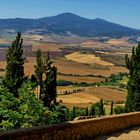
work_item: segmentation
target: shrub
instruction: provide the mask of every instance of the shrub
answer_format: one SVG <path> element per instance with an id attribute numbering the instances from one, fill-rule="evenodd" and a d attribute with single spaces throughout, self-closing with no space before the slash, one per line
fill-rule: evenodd
<path id="1" fill-rule="evenodd" d="M 126 88 L 126 85 L 125 84 L 121 84 L 120 83 L 119 88 Z"/>
<path id="2" fill-rule="evenodd" d="M 69 81 L 62 80 L 58 80 L 57 82 L 57 86 L 66 86 L 73 85 L 73 83 Z"/>
<path id="3" fill-rule="evenodd" d="M 60 104 L 56 105 L 55 104 L 51 104 L 50 109 L 50 116 L 51 116 L 50 120 L 50 124 L 60 123 L 61 122 L 68 121 L 69 119 L 69 109 L 65 106 Z"/>
<path id="4" fill-rule="evenodd" d="M 120 106 L 119 106 L 115 108 L 114 109 L 115 114 L 120 114 L 125 113 L 124 107 Z"/>
<path id="5" fill-rule="evenodd" d="M 18 94 L 19 97 L 18 98 L 14 97 L 14 95 L 9 92 L 7 88 L 1 87 L 0 88 L 0 130 L 4 130 L 15 129 L 22 127 L 28 127 L 41 125 L 46 124 L 48 124 L 50 119 L 49 120 L 50 116 L 47 110 L 43 107 L 43 103 L 39 100 L 36 97 L 29 83 L 25 83 L 27 84 L 23 84 L 23 86 L 19 89 Z"/>

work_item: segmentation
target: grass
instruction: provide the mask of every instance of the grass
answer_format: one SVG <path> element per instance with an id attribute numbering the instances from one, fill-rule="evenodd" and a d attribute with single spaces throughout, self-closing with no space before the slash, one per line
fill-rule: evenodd
<path id="1" fill-rule="evenodd" d="M 128 77 L 126 76 L 124 76 L 122 80 L 118 81 L 120 82 L 118 83 L 127 84 L 128 80 Z"/>

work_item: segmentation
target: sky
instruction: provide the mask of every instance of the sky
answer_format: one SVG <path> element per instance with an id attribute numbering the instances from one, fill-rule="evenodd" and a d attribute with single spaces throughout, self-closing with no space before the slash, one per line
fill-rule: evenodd
<path id="1" fill-rule="evenodd" d="M 23 18 L 38 18 L 52 16 L 62 13 L 67 12 L 73 13 L 79 15 L 83 17 L 89 18 L 91 19 L 100 18 L 116 23 L 130 27 L 140 29 L 140 0 L 0 0 L 0 18 L 14 18 L 18 17 Z"/>

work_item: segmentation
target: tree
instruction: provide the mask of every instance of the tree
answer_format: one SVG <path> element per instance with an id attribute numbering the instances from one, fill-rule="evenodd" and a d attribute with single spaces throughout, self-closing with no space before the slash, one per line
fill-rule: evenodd
<path id="1" fill-rule="evenodd" d="M 20 88 L 23 82 L 25 77 L 24 76 L 24 59 L 22 55 L 23 55 L 23 51 L 22 47 L 23 39 L 21 38 L 21 34 L 19 33 L 17 33 L 17 36 L 15 40 L 9 48 L 6 54 L 6 62 L 7 60 L 6 72 L 5 79 L 3 81 L 4 86 L 8 88 L 9 92 L 14 94 L 15 98 L 16 97 L 18 96 L 17 91 L 18 93 L 18 88 Z"/>
<path id="2" fill-rule="evenodd" d="M 18 121 L 21 119 L 21 115 L 18 111 L 18 106 L 19 108 L 20 104 L 19 100 L 15 97 L 14 96 L 14 95 L 10 93 L 8 89 L 4 87 L 0 87 L 0 131 L 3 130 L 7 130 L 15 128 L 15 129 L 20 127 L 20 125 Z"/>
<path id="3" fill-rule="evenodd" d="M 100 102 L 99 111 L 100 109 L 100 115 L 104 115 L 104 108 L 103 99 L 101 99 Z"/>
<path id="4" fill-rule="evenodd" d="M 60 104 L 54 105 L 56 104 L 51 104 L 50 108 L 51 114 L 51 118 L 50 123 L 53 124 L 62 122 L 70 120 L 69 119 L 69 109 L 65 106 Z"/>
<path id="5" fill-rule="evenodd" d="M 76 116 L 76 107 L 74 106 L 72 110 L 72 118 L 74 119 Z"/>
<path id="6" fill-rule="evenodd" d="M 129 80 L 127 84 L 127 88 L 128 92 L 127 98 L 125 106 L 125 109 L 127 112 L 140 111 L 140 42 L 137 47 L 133 47 L 132 52 L 132 54 L 130 58 L 127 54 L 125 57 L 126 66 L 129 71 Z"/>
<path id="7" fill-rule="evenodd" d="M 94 104 L 92 105 L 91 106 L 91 111 L 90 113 L 93 117 L 95 114 L 95 108 Z"/>
<path id="8" fill-rule="evenodd" d="M 40 93 L 39 96 L 40 94 L 39 99 L 43 98 L 41 97 L 43 93 L 43 78 L 44 66 L 41 54 L 41 50 L 39 50 L 41 49 L 37 50 L 36 57 L 35 73 L 37 78 L 38 83 L 40 86 Z"/>
<path id="9" fill-rule="evenodd" d="M 113 113 L 113 100 L 111 103 L 110 115 L 114 114 Z"/>
<path id="10" fill-rule="evenodd" d="M 22 87 L 22 88 L 19 89 L 19 96 L 20 104 L 19 111 L 22 117 L 22 121 L 20 123 L 21 127 L 28 127 L 37 126 L 45 124 L 48 124 L 49 122 L 49 112 L 48 114 L 46 108 L 44 108 L 43 103 L 42 101 L 37 99 L 31 85 L 33 83 L 24 83 Z"/>
<path id="11" fill-rule="evenodd" d="M 23 127 L 28 127 L 41 125 L 50 123 L 51 118 L 49 114 L 50 114 L 43 105 L 42 101 L 38 100 L 36 97 L 31 85 L 31 83 L 24 83 L 20 89 L 18 91 L 18 98 L 14 97 L 14 95 L 9 92 L 7 88 L 3 87 L 0 87 L 0 131 L 2 130 L 17 129 Z"/>
<path id="12" fill-rule="evenodd" d="M 51 66 L 52 62 L 50 59 L 50 56 L 49 51 L 48 53 L 45 60 L 44 67 L 44 71 L 46 76 L 45 80 L 43 84 L 44 85 L 44 89 L 43 98 L 44 106 L 49 107 L 50 107 L 51 102 L 54 101 L 54 103 L 56 102 L 56 98 L 57 92 L 56 88 L 57 86 L 57 68 L 53 66 L 53 67 Z"/>
<path id="13" fill-rule="evenodd" d="M 89 115 L 89 111 L 87 106 L 85 112 L 86 112 L 85 115 L 88 116 Z"/>
<path id="14" fill-rule="evenodd" d="M 50 107 L 50 105 L 52 101 L 56 102 L 56 98 L 57 92 L 56 88 L 57 86 L 57 68 L 51 65 L 52 63 L 51 59 L 50 61 L 50 56 L 49 52 L 48 52 L 46 57 L 44 61 L 43 60 L 42 56 L 41 55 L 41 50 L 38 50 L 36 56 L 36 63 L 37 63 L 35 67 L 35 71 L 38 81 L 39 86 L 40 84 L 40 98 L 43 102 L 45 107 Z M 45 74 L 45 79 L 43 83 L 43 80 L 43 74 Z"/>

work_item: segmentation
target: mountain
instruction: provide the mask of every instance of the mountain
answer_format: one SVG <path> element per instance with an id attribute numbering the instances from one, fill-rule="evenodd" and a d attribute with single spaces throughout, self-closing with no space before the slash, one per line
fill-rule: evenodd
<path id="1" fill-rule="evenodd" d="M 88 37 L 99 36 L 107 36 L 116 37 L 134 35 L 140 35 L 140 30 L 135 29 L 127 27 L 107 21 L 102 19 L 97 18 L 95 19 L 89 19 L 81 17 L 71 13 L 65 13 L 50 17 L 46 17 L 37 19 L 26 19 L 22 18 L 8 19 L 0 19 L 0 32 L 1 34 L 5 32 L 12 33 L 14 32 L 12 31 L 18 31 L 26 33 L 35 34 L 48 34 L 67 35 L 75 35 Z"/>

